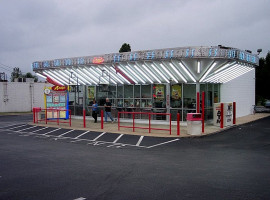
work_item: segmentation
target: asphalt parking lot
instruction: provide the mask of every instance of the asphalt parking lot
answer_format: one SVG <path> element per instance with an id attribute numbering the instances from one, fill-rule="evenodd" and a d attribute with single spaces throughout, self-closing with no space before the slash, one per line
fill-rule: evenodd
<path id="1" fill-rule="evenodd" d="M 188 199 L 270 199 L 270 117 L 247 124 L 235 127 L 217 134 L 200 138 L 161 138 L 147 137 L 67 129 L 49 128 L 27 125 L 27 121 L 31 120 L 31 117 L 11 116 L 7 117 L 0 116 L 0 199 L 36 199 L 72 199 Z"/>

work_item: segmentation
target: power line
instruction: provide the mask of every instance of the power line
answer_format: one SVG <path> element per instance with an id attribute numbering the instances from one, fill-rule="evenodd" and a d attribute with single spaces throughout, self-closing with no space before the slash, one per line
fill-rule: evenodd
<path id="1" fill-rule="evenodd" d="M 14 67 L 9 66 L 2 63 L 0 63 L 0 65 L 5 66 L 3 67 L 2 67 L 0 66 L 0 68 L 2 68 L 10 72 L 14 72 L 13 71 L 13 70 L 14 68 L 16 67 Z M 11 71 L 8 69 L 3 68 L 5 67 L 9 67 L 8 68 L 13 69 L 12 70 L 12 71 Z M 28 73 L 26 72 L 21 70 L 21 69 L 19 70 L 23 73 Z M 18 66 L 17 68 L 19 68 Z"/>
<path id="2" fill-rule="evenodd" d="M 7 71 L 12 72 L 12 70 L 5 68 L 0 66 L 0 68 L 1 68 Z"/>

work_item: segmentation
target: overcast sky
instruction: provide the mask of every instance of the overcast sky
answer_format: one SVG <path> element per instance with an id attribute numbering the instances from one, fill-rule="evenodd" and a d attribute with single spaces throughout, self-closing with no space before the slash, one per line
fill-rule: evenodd
<path id="1" fill-rule="evenodd" d="M 9 74 L 13 67 L 19 67 L 24 73 L 32 72 L 31 62 L 59 58 L 94 55 L 118 52 L 121 45 L 125 42 L 130 44 L 133 51 L 140 50 L 192 46 L 211 46 L 220 45 L 235 47 L 244 50 L 248 49 L 256 52 L 259 47 L 264 50 L 260 56 L 264 57 L 270 48 L 270 0 L 94 0 L 0 0 L 0 71 Z"/>

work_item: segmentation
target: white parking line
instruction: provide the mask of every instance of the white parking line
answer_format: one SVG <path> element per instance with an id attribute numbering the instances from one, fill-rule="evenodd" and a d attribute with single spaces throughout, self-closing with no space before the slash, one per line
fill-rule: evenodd
<path id="1" fill-rule="evenodd" d="M 37 126 L 33 126 L 31 127 L 19 130 L 17 131 L 19 132 L 29 129 L 34 128 Z"/>
<path id="2" fill-rule="evenodd" d="M 113 142 L 114 143 L 115 143 L 124 135 L 122 134 L 118 136 Z"/>
<path id="3" fill-rule="evenodd" d="M 175 140 L 172 140 L 165 142 L 154 145 L 146 147 L 149 148 L 150 148 L 158 146 L 169 143 L 174 142 L 180 140 L 178 139 L 173 139 Z"/>
<path id="4" fill-rule="evenodd" d="M 17 126 L 12 128 L 8 128 L 11 129 L 20 128 L 21 127 L 29 125 L 27 124 L 23 124 L 25 125 Z"/>
<path id="5" fill-rule="evenodd" d="M 51 133 L 61 129 L 62 128 L 59 128 L 48 132 L 44 134 L 41 135 L 48 135 L 46 134 Z"/>
<path id="6" fill-rule="evenodd" d="M 86 200 L 86 198 L 82 197 L 78 198 L 73 200 Z"/>
<path id="7" fill-rule="evenodd" d="M 22 123 L 16 124 L 11 124 L 10 122 L 10 125 L 3 127 L 0 128 L 5 129 L 6 129 L 10 127 L 13 127 L 14 129 L 14 126 L 22 125 Z M 8 125 L 6 123 L 3 124 Z"/>
<path id="8" fill-rule="evenodd" d="M 39 129 L 35 131 L 31 131 L 34 133 L 48 128 L 49 127 L 45 127 L 40 129 Z"/>
<path id="9" fill-rule="evenodd" d="M 75 139 L 76 139 L 88 133 L 89 132 L 91 131 L 87 131 L 74 138 Z"/>
<path id="10" fill-rule="evenodd" d="M 93 140 L 94 141 L 95 141 L 106 133 L 107 132 L 104 132 L 102 133 Z"/>
<path id="11" fill-rule="evenodd" d="M 68 131 L 56 137 L 60 137 L 64 135 L 73 131 L 75 130 L 71 130 L 69 131 Z"/>
<path id="12" fill-rule="evenodd" d="M 144 137 L 145 136 L 140 136 L 140 137 L 136 145 L 137 146 L 139 146 L 142 141 Z"/>

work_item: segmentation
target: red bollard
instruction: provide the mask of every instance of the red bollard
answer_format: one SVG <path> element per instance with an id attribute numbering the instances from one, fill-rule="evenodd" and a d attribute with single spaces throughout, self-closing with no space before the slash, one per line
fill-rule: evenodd
<path id="1" fill-rule="evenodd" d="M 149 133 L 151 133 L 151 114 L 149 112 Z"/>
<path id="2" fill-rule="evenodd" d="M 103 110 L 101 110 L 101 129 L 103 129 Z"/>
<path id="3" fill-rule="evenodd" d="M 47 125 L 47 109 L 45 109 L 45 121 Z"/>
<path id="4" fill-rule="evenodd" d="M 177 135 L 180 135 L 180 113 L 177 113 Z"/>
<path id="5" fill-rule="evenodd" d="M 120 130 L 120 112 L 118 112 L 118 130 Z"/>
<path id="6" fill-rule="evenodd" d="M 59 120 L 60 114 L 60 110 L 56 109 L 57 115 L 57 123 L 59 126 Z"/>
<path id="7" fill-rule="evenodd" d="M 86 118 L 86 112 L 84 108 L 83 113 L 83 125 L 85 129 L 86 125 L 86 121 L 85 116 Z"/>
<path id="8" fill-rule="evenodd" d="M 205 108 L 205 93 L 203 90 L 202 95 L 202 133 L 204 133 L 204 122 L 205 110 L 204 106 Z"/>
<path id="9" fill-rule="evenodd" d="M 200 113 L 200 95 L 198 91 L 197 94 L 197 103 L 196 112 L 199 113 Z"/>
<path id="10" fill-rule="evenodd" d="M 170 136 L 171 134 L 171 112 L 170 114 Z"/>
<path id="11" fill-rule="evenodd" d="M 132 115 L 133 113 L 133 132 L 135 132 L 135 115 L 133 111 Z"/>
<path id="12" fill-rule="evenodd" d="M 233 102 L 233 124 L 236 124 L 236 102 Z"/>
<path id="13" fill-rule="evenodd" d="M 221 108 L 220 107 L 221 112 L 220 121 L 221 119 L 220 124 L 220 128 L 223 128 L 224 114 L 224 104 L 222 103 L 220 104 Z"/>
<path id="14" fill-rule="evenodd" d="M 69 124 L 71 128 L 71 110 L 69 110 Z"/>
<path id="15" fill-rule="evenodd" d="M 34 124 L 36 120 L 35 119 L 35 114 L 36 116 L 35 112 L 35 108 L 33 108 L 33 122 Z"/>

